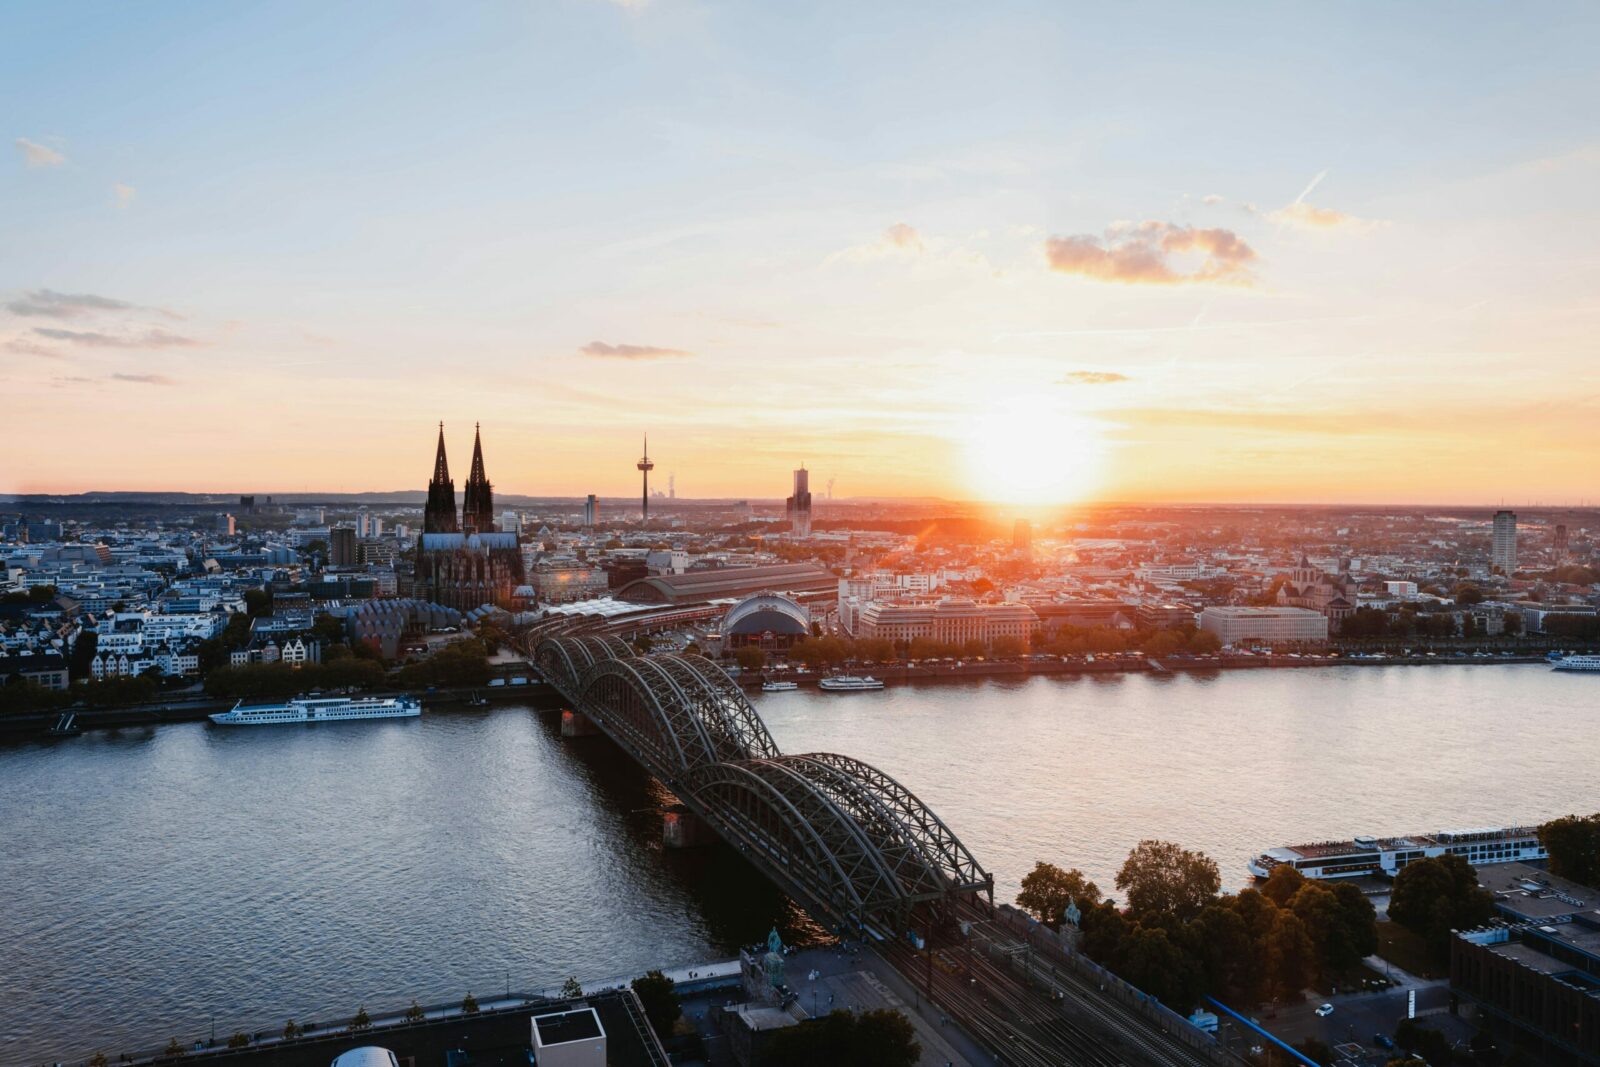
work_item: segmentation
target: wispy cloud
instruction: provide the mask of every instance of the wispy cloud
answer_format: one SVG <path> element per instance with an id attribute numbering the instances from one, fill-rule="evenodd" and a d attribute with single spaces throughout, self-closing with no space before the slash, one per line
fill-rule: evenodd
<path id="1" fill-rule="evenodd" d="M 123 183 L 114 183 L 113 189 L 116 205 L 119 209 L 126 209 L 132 204 L 138 192 L 133 186 Z"/>
<path id="2" fill-rule="evenodd" d="M 82 331 L 54 328 L 37 327 L 33 332 L 39 336 L 69 344 L 90 347 L 151 349 L 183 347 L 202 347 L 205 342 L 159 329 L 150 329 L 139 335 L 122 336 L 95 331 Z"/>
<path id="3" fill-rule="evenodd" d="M 876 240 L 835 252 L 829 259 L 851 262 L 867 262 L 894 257 L 911 257 L 919 255 L 925 251 L 927 246 L 921 233 L 908 223 L 898 222 L 888 227 Z"/>
<path id="4" fill-rule="evenodd" d="M 129 310 L 135 306 L 123 301 L 87 293 L 74 294 L 57 292 L 49 289 L 38 289 L 25 292 L 23 296 L 6 304 L 6 309 L 13 314 L 24 316 L 61 318 L 73 318 L 92 312 Z"/>
<path id="5" fill-rule="evenodd" d="M 176 384 L 173 379 L 164 375 L 154 374 L 114 373 L 109 376 L 111 380 L 130 383 L 169 386 Z"/>
<path id="6" fill-rule="evenodd" d="M 13 142 L 22 155 L 26 166 L 31 168 L 57 166 L 65 162 L 67 157 L 55 149 L 23 137 L 19 137 Z"/>
<path id="7" fill-rule="evenodd" d="M 1050 270 L 1102 281 L 1121 283 L 1171 285 L 1191 283 L 1253 284 L 1250 266 L 1259 258 L 1250 245 L 1232 231 L 1218 228 L 1202 229 L 1149 219 L 1144 222 L 1115 224 L 1101 238 L 1089 234 L 1050 238 L 1045 242 L 1044 251 Z M 1174 262 L 1177 257 L 1199 255 L 1200 262 L 1187 271 Z"/>
<path id="8" fill-rule="evenodd" d="M 1129 376 L 1116 372 L 1090 371 L 1074 371 L 1066 374 L 1059 380 L 1059 384 L 1076 385 L 1094 385 L 1119 383 L 1131 380 Z"/>
<path id="9" fill-rule="evenodd" d="M 1317 207 L 1302 200 L 1272 212 L 1268 216 L 1272 221 L 1308 229 L 1330 229 L 1344 227 L 1354 228 L 1371 225 L 1371 221 L 1329 208 Z"/>
<path id="10" fill-rule="evenodd" d="M 65 355 L 56 349 L 25 338 L 15 338 L 5 342 L 3 347 L 6 351 L 54 359 L 63 359 Z"/>
<path id="11" fill-rule="evenodd" d="M 580 353 L 593 357 L 633 360 L 650 360 L 691 357 L 692 353 L 685 350 L 648 345 L 624 344 L 611 344 L 599 341 L 593 341 L 579 348 Z"/>

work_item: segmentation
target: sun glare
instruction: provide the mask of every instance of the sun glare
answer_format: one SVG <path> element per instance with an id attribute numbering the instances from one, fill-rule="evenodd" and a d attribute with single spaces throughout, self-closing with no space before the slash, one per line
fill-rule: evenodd
<path id="1" fill-rule="evenodd" d="M 1103 475 L 1104 445 L 1101 426 L 1075 412 L 1040 397 L 1017 396 L 990 403 L 966 425 L 963 437 L 970 485 L 975 498 L 1001 503 L 1040 505 L 1070 504 L 1082 501 L 1098 488 Z"/>

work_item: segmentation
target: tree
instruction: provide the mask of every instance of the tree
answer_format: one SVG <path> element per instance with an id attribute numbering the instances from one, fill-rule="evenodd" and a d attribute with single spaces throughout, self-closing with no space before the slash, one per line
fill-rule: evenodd
<path id="1" fill-rule="evenodd" d="M 1346 881 L 1340 881 L 1333 884 L 1331 888 L 1339 905 L 1342 936 L 1347 943 L 1346 950 L 1351 958 L 1349 966 L 1376 953 L 1378 946 L 1378 937 L 1375 909 L 1371 900 L 1357 885 Z"/>
<path id="2" fill-rule="evenodd" d="M 426 1014 L 415 999 L 405 1013 L 405 1018 L 408 1022 L 415 1023 L 423 1021 Z"/>
<path id="3" fill-rule="evenodd" d="M 1290 911 L 1279 909 L 1276 920 L 1263 945 L 1265 969 L 1270 981 L 1270 993 L 1286 999 L 1296 999 L 1309 982 L 1315 965 L 1315 948 L 1301 920 Z"/>
<path id="4" fill-rule="evenodd" d="M 1181 1014 L 1186 1014 L 1199 997 L 1203 987 L 1204 977 L 1200 963 L 1163 929 L 1155 926 L 1142 926 L 1135 929 L 1122 946 L 1120 975 L 1136 987 Z"/>
<path id="5" fill-rule="evenodd" d="M 1460 606 L 1471 606 L 1482 603 L 1485 597 L 1481 589 L 1474 585 L 1462 582 L 1457 585 L 1454 597 L 1456 604 Z"/>
<path id="6" fill-rule="evenodd" d="M 469 991 L 465 996 L 461 1004 L 461 1012 L 465 1014 L 472 1015 L 478 1014 L 480 1009 L 478 1003 L 473 995 Z"/>
<path id="7" fill-rule="evenodd" d="M 247 1047 L 250 1043 L 250 1036 L 242 1031 L 235 1031 L 229 1038 L 227 1042 L 227 1048 L 242 1048 Z"/>
<path id="8" fill-rule="evenodd" d="M 1465 859 L 1455 853 L 1412 861 L 1395 877 L 1388 913 L 1390 918 L 1423 938 L 1438 959 L 1448 956 L 1450 931 L 1473 929 L 1486 923 L 1493 914 L 1493 897 L 1478 886 L 1475 872 Z"/>
<path id="9" fill-rule="evenodd" d="M 631 987 L 639 999 L 651 1026 L 658 1036 L 664 1040 L 671 1035 L 675 1024 L 683 1013 L 674 981 L 659 970 L 653 970 L 632 981 Z"/>
<path id="10" fill-rule="evenodd" d="M 1083 935 L 1083 952 L 1096 962 L 1114 971 L 1119 969 L 1124 943 L 1129 935 L 1130 927 L 1122 913 L 1111 901 L 1104 901 L 1085 910 L 1080 925 Z"/>
<path id="11" fill-rule="evenodd" d="M 364 1006 L 362 1006 L 351 1020 L 347 1028 L 352 1031 L 362 1031 L 370 1028 L 371 1024 L 371 1019 Z"/>
<path id="12" fill-rule="evenodd" d="M 283 1029 L 282 1034 L 284 1040 L 294 1040 L 303 1035 L 303 1029 L 294 1019 L 290 1018 L 286 1023 Z"/>
<path id="13" fill-rule="evenodd" d="M 919 1061 L 922 1051 L 911 1023 L 899 1011 L 880 1009 L 860 1013 L 844 1010 L 834 1011 L 820 1018 L 774 1032 L 771 1042 L 762 1054 L 762 1063 L 771 1067 L 812 1067 L 817 1064 L 827 1064 L 831 1067 L 913 1067 Z"/>
<path id="14" fill-rule="evenodd" d="M 1289 864 L 1279 864 L 1274 867 L 1259 891 L 1279 907 L 1287 906 L 1289 902 L 1304 885 L 1306 880 L 1298 870 Z"/>
<path id="15" fill-rule="evenodd" d="M 1020 638 L 1013 636 L 1002 636 L 995 639 L 992 643 L 992 649 L 994 656 L 1002 658 L 1014 658 L 1021 655 L 1025 649 Z"/>
<path id="16" fill-rule="evenodd" d="M 1553 874 L 1590 886 L 1600 886 L 1600 813 L 1586 817 L 1571 815 L 1548 822 L 1539 827 L 1540 840 L 1549 853 L 1549 868 Z"/>
<path id="17" fill-rule="evenodd" d="M 1365 915 L 1341 898 L 1332 887 L 1312 881 L 1302 887 L 1289 902 L 1289 909 L 1301 920 L 1314 946 L 1319 966 L 1323 974 L 1337 974 L 1351 968 L 1375 948 L 1376 933 L 1373 908 L 1356 887 L 1351 886 L 1365 905 Z"/>
<path id="18" fill-rule="evenodd" d="M 87 1062 L 87 1067 L 109 1067 L 109 1061 L 107 1056 L 101 1051 L 97 1051 Z"/>
<path id="19" fill-rule="evenodd" d="M 1201 853 L 1184 849 L 1174 843 L 1155 840 L 1144 840 L 1133 849 L 1117 875 L 1116 885 L 1126 896 L 1130 917 L 1140 924 L 1180 925 L 1195 917 L 1217 895 L 1220 888 L 1220 873 L 1215 861 Z"/>
<path id="20" fill-rule="evenodd" d="M 741 670 L 752 671 L 761 669 L 766 663 L 766 653 L 757 646 L 746 645 L 736 649 L 734 655 L 735 661 Z"/>
<path id="21" fill-rule="evenodd" d="M 246 615 L 250 618 L 272 614 L 272 596 L 270 591 L 265 589 L 247 589 L 244 594 L 244 600 L 246 608 Z"/>
<path id="22" fill-rule="evenodd" d="M 1201 969 L 1205 989 L 1229 1002 L 1252 1002 L 1256 1001 L 1257 976 L 1255 942 L 1240 913 L 1220 900 L 1207 905 L 1186 928 L 1186 937 Z"/>
<path id="23" fill-rule="evenodd" d="M 1080 910 L 1085 910 L 1100 902 L 1102 894 L 1098 887 L 1077 869 L 1066 870 L 1040 860 L 1030 873 L 1021 880 L 1021 891 L 1016 898 L 1017 905 L 1053 930 L 1059 928 L 1068 905 L 1076 902 Z"/>
<path id="24" fill-rule="evenodd" d="M 1205 655 L 1212 654 L 1220 650 L 1222 643 L 1220 637 L 1208 630 L 1198 630 L 1188 639 L 1188 651 L 1197 655 Z"/>
<path id="25" fill-rule="evenodd" d="M 584 996 L 583 987 L 575 977 L 569 976 L 564 982 L 560 991 L 560 996 L 565 999 L 574 999 Z"/>
<path id="26" fill-rule="evenodd" d="M 182 1057 L 186 1052 L 185 1048 L 174 1035 L 164 1050 L 163 1055 L 167 1057 Z"/>

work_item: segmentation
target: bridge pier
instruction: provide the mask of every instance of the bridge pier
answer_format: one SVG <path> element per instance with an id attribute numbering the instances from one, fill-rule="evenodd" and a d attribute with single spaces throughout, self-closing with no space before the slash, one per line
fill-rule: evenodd
<path id="1" fill-rule="evenodd" d="M 662 839 L 665 847 L 671 849 L 697 847 L 714 844 L 720 840 L 716 832 L 702 819 L 681 805 L 676 805 L 662 813 Z"/>
<path id="2" fill-rule="evenodd" d="M 599 731 L 592 721 L 585 716 L 569 709 L 563 709 L 561 719 L 561 736 L 565 738 L 572 738 L 597 735 Z"/>

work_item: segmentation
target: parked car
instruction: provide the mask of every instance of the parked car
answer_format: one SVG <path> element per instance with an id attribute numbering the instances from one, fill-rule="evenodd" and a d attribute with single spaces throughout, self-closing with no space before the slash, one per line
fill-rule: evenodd
<path id="1" fill-rule="evenodd" d="M 1324 1003 L 1315 1010 L 1315 1014 L 1319 1017 L 1327 1017 L 1334 1013 L 1334 1007 L 1329 1003 Z"/>

